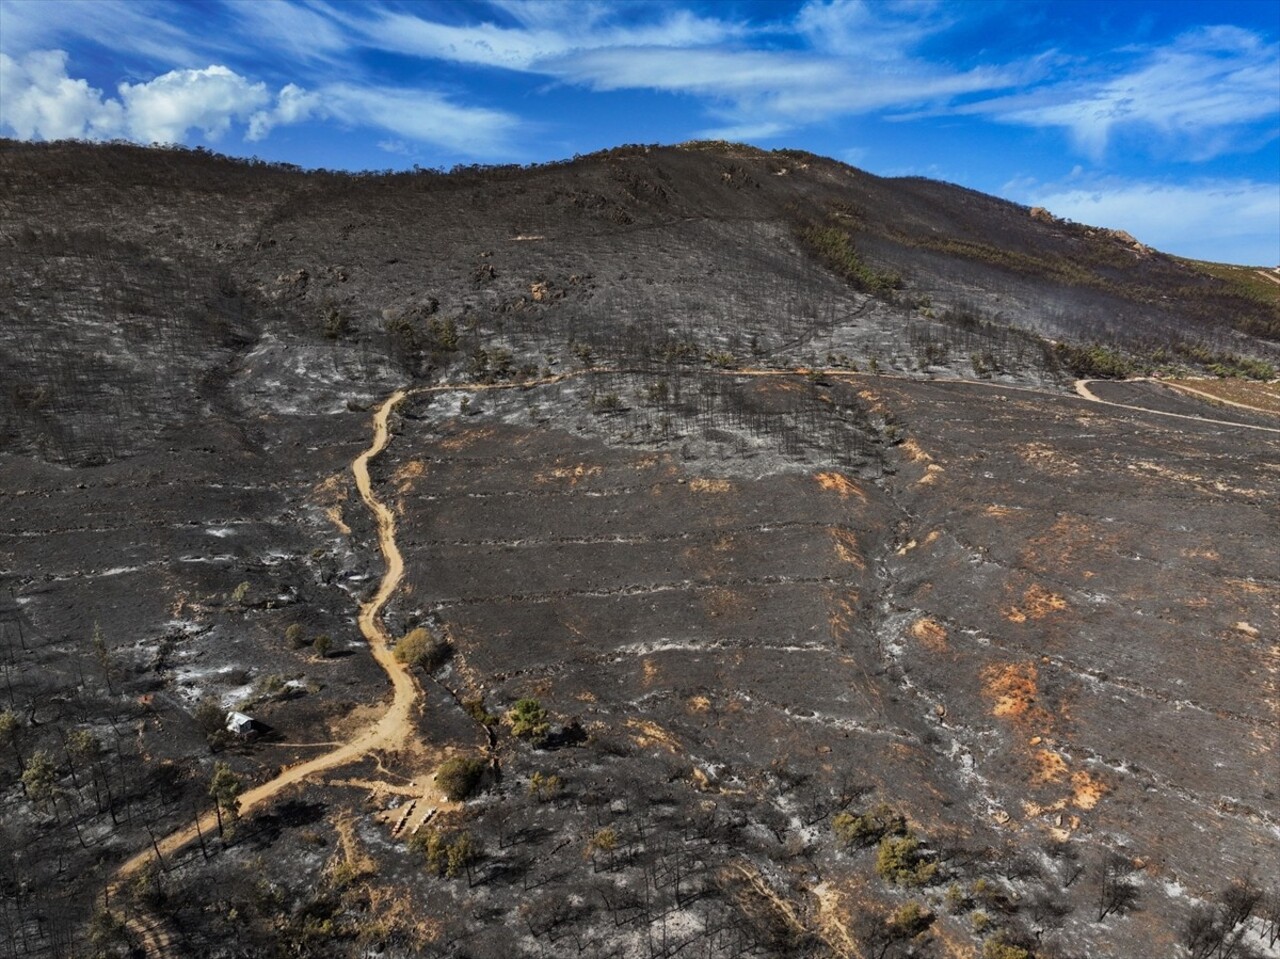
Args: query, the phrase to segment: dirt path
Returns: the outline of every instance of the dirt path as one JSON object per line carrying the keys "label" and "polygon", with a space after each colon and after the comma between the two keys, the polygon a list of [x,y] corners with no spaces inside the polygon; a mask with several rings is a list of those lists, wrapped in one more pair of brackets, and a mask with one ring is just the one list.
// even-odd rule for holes
{"label": "dirt path", "polygon": [[1274,271],[1264,270],[1256,270],[1257,274],[1275,283],[1280,284],[1280,276],[1277,276]]}
{"label": "dirt path", "polygon": [[1270,416],[1276,416],[1276,410],[1259,407],[1220,397],[1213,394],[1182,383],[1164,382],[1165,386],[1176,391],[1192,394],[1209,400],[1215,403],[1259,413]]}
{"label": "dirt path", "polygon": [[[390,707],[379,719],[360,734],[339,747],[305,762],[287,768],[274,778],[244,792],[240,798],[241,814],[249,813],[275,797],[283,790],[320,772],[358,760],[375,749],[393,749],[402,744],[412,729],[411,711],[419,696],[419,688],[408,669],[394,658],[389,647],[389,637],[380,619],[382,610],[397,587],[403,574],[403,559],[395,540],[396,526],[393,512],[374,496],[369,473],[369,462],[385,448],[389,440],[388,420],[391,413],[408,393],[400,389],[385,400],[375,413],[373,420],[374,434],[372,444],[351,465],[361,498],[376,518],[379,545],[387,567],[375,596],[361,606],[358,623],[375,659],[388,675],[392,685],[393,695]],[[198,826],[194,823],[159,840],[156,846],[161,857],[173,854],[197,839],[200,833],[211,834],[217,830],[217,816],[212,811],[202,817]],[[117,873],[116,885],[154,858],[157,850],[149,847],[124,863]]]}
{"label": "dirt path", "polygon": [[1209,424],[1226,426],[1280,434],[1280,428],[1227,421],[1194,415],[1161,411],[1133,405],[1113,402],[1102,399],[1089,389],[1088,384],[1098,381],[1091,379],[1076,380],[1075,392],[1083,398],[1102,405],[1162,416]]}

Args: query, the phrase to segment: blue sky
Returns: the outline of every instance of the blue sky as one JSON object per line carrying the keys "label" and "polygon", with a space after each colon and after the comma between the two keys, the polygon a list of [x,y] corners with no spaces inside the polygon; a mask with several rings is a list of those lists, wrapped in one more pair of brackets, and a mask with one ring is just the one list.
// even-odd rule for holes
{"label": "blue sky", "polygon": [[1280,0],[1206,2],[1094,0],[852,0],[676,2],[330,2],[315,0],[0,0],[0,134],[28,139],[89,138],[201,144],[226,153],[344,170],[451,166],[457,163],[538,162],[624,143],[716,138],[811,150],[883,175],[926,175],[1038,206],[1073,220],[1123,229],[1168,252],[1222,261],[1280,264]]}

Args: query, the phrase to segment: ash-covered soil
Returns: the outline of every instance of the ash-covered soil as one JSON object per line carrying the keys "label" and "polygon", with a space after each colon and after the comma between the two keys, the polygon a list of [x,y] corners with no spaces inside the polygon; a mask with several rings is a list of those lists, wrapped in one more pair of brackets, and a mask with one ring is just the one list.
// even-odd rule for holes
{"label": "ash-covered soil", "polygon": [[[1179,367],[1264,375],[1275,356],[1276,305],[1116,235],[924,180],[885,181],[813,156],[724,147],[627,148],[548,167],[357,177],[242,164],[194,152],[6,144],[0,476],[0,956],[157,956],[1145,956],[1276,955],[1280,932],[1280,690],[1280,439],[1275,418],[1141,382],[1089,380],[1096,403],[1072,392],[1075,379]],[[403,387],[388,448],[372,461],[373,494],[393,510],[406,573],[383,615],[391,635],[427,637],[403,748],[373,751],[236,818],[234,795],[367,730],[391,693],[355,622],[385,572],[373,519],[352,482],[351,461],[370,445],[372,408]],[[217,804],[226,827],[124,876],[119,867]],[[464,797],[446,801],[448,760],[474,760]],[[225,730],[233,708],[259,722],[249,737]]]}

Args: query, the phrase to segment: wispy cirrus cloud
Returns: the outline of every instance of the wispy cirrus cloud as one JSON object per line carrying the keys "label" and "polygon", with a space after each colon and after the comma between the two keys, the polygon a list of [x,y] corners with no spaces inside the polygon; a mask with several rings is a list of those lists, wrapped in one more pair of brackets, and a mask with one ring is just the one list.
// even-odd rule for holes
{"label": "wispy cirrus cloud", "polygon": [[764,25],[729,21],[660,5],[640,9],[654,13],[650,20],[620,17],[633,9],[598,3],[580,4],[498,3],[489,8],[494,17],[456,25],[397,8],[326,8],[366,45],[388,52],[473,66],[529,73],[597,92],[636,90],[681,94],[704,100],[709,115],[719,121],[718,131],[773,138],[805,124],[888,109],[944,104],[958,96],[1011,87],[1015,74],[997,66],[960,70],[912,56],[913,47],[950,27],[955,20],[935,3],[868,4],[862,0],[811,0],[789,22]]}
{"label": "wispy cirrus cloud", "polygon": [[189,66],[205,58],[209,40],[191,32],[172,19],[172,6],[152,0],[63,0],[53,3],[42,0],[5,0],[3,7],[3,28],[0,32],[0,51],[16,58],[38,49],[63,49],[75,42],[89,42],[168,66]]}
{"label": "wispy cirrus cloud", "polygon": [[567,3],[502,3],[489,6],[493,16],[459,25],[392,8],[377,6],[354,8],[330,6],[324,9],[343,24],[362,45],[389,52],[468,65],[554,75],[551,64],[571,56],[598,50],[688,49],[726,42],[746,32],[744,26],[669,7],[655,7],[662,14],[651,22],[617,22],[615,8],[601,4]]}
{"label": "wispy cirrus cloud", "polygon": [[1280,130],[1280,43],[1269,43],[1253,32],[1234,27],[1212,26],[1187,32],[1166,45],[1143,51],[1122,51],[1125,63],[1109,76],[1064,80],[1006,98],[993,99],[963,108],[964,112],[980,113],[1005,123],[1066,129],[1077,148],[1095,160],[1101,160],[1116,135],[1133,131],[1157,137],[1160,145],[1191,160],[1206,160],[1237,147],[1240,141],[1274,137]]}

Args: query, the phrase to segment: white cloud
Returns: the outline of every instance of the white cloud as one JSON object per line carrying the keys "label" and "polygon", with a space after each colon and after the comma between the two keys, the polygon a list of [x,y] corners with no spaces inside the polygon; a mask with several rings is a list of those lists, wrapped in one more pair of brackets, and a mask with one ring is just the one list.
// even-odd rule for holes
{"label": "white cloud", "polygon": [[314,117],[322,117],[326,115],[322,97],[291,83],[281,89],[275,105],[271,108],[256,111],[249,118],[246,140],[257,141],[266,137],[275,126],[304,122]]}
{"label": "white cloud", "polygon": [[1087,224],[1125,230],[1140,241],[1166,252],[1223,262],[1257,265],[1280,264],[1280,184],[1238,179],[1201,181],[1184,184],[1144,182],[1110,178],[1085,185],[1046,185],[1016,189],[1019,199],[1029,204],[1045,207],[1057,216]]}
{"label": "white cloud", "polygon": [[264,83],[253,83],[224,66],[215,65],[199,70],[175,70],[144,83],[121,83],[118,88],[131,138],[143,142],[177,143],[184,140],[189,129],[199,129],[208,141],[216,141],[230,129],[232,121],[248,122],[252,115],[270,103],[271,97]]}
{"label": "white cloud", "polygon": [[1280,108],[1280,44],[1265,44],[1257,35],[1236,27],[1206,27],[1180,36],[1169,45],[1148,52],[1141,63],[1126,72],[1101,81],[1067,82],[1027,94],[986,102],[969,111],[992,115],[997,119],[1016,124],[1066,128],[1078,148],[1096,158],[1102,157],[1115,134],[1123,129],[1154,132],[1162,142],[1190,160],[1206,160],[1233,149],[1246,126],[1261,122],[1268,126],[1267,138],[1275,135]]}
{"label": "white cloud", "polygon": [[118,98],[105,97],[102,91],[68,75],[65,51],[34,51],[18,60],[0,53],[0,127],[23,139],[108,138],[123,136],[141,142],[184,142],[193,129],[212,143],[234,128],[243,128],[246,141],[262,140],[276,127],[321,118],[334,120],[351,127],[375,127],[412,141],[436,145],[465,156],[492,156],[510,153],[509,137],[520,125],[518,119],[505,112],[459,105],[436,92],[374,85],[331,83],[310,91],[290,82],[273,97],[265,83],[255,82],[222,65],[171,71],[146,82],[118,84]]}
{"label": "white cloud", "polygon": [[224,4],[240,23],[243,30],[258,46],[269,46],[277,56],[286,54],[299,62],[338,63],[338,56],[349,51],[353,41],[333,20],[314,9],[287,2],[256,0],[223,0]]}
{"label": "white cloud", "polygon": [[10,130],[21,139],[111,138],[122,134],[125,129],[124,107],[117,101],[103,100],[101,91],[91,87],[84,79],[71,79],[66,72],[67,55],[62,50],[35,51],[17,60],[0,52],[0,129]]}
{"label": "white cloud", "polygon": [[911,48],[952,25],[954,21],[940,17],[937,4],[872,4],[864,0],[810,0],[801,9],[795,21],[796,30],[816,49],[842,57],[881,62],[904,59]]}

